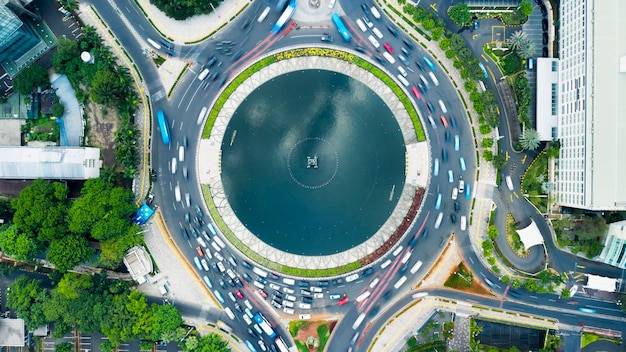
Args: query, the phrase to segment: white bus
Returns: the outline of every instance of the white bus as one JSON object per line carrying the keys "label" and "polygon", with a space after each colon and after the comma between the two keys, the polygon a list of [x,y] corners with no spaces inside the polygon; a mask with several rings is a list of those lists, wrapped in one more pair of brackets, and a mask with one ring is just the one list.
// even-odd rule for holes
{"label": "white bus", "polygon": [[391,260],[390,259],[386,260],[382,265],[381,263],[381,269],[385,269],[387,267],[391,264]]}
{"label": "white bus", "polygon": [[410,269],[410,272],[411,274],[415,274],[421,267],[423,263],[421,262],[423,261],[418,260],[416,264]]}
{"label": "white bus", "polygon": [[408,79],[407,81],[400,73],[398,76],[397,74],[398,81],[399,79],[401,83],[406,87],[410,86],[409,85]]}
{"label": "white bus", "polygon": [[198,80],[202,81],[207,77],[209,73],[209,69],[207,68],[205,68],[198,76]]}
{"label": "white bus", "polygon": [[207,107],[203,107],[198,117],[197,121],[197,125],[200,125],[202,122],[203,121],[208,109]]}
{"label": "white bus", "polygon": [[432,71],[428,73],[430,74],[429,75],[432,81],[435,85],[435,86],[439,86],[439,82],[438,80]]}
{"label": "white bus", "polygon": [[394,285],[394,288],[397,289],[398,289],[406,282],[407,278],[406,276],[402,276]]}
{"label": "white bus", "polygon": [[162,49],[161,45],[156,42],[153,40],[149,38],[147,38],[148,43],[158,50],[161,50]]}
{"label": "white bus", "polygon": [[439,228],[443,219],[443,214],[441,211],[438,216],[435,223],[434,228],[437,229]]}
{"label": "white bus", "polygon": [[364,319],[366,315],[365,313],[361,313],[353,324],[352,326],[353,330],[355,330],[360,326]]}
{"label": "white bus", "polygon": [[395,64],[396,60],[387,52],[383,52],[383,56],[391,65]]}
{"label": "white bus", "polygon": [[292,285],[291,286],[295,285],[295,280],[290,278],[283,278],[282,282],[288,285]]}
{"label": "white bus", "polygon": [[357,19],[356,22],[359,28],[364,32],[368,31],[367,30],[367,28],[361,19]]}
{"label": "white bus", "polygon": [[263,22],[269,13],[270,12],[270,8],[268,5],[261,14],[257,20],[259,23]]}
{"label": "white bus", "polygon": [[447,109],[444,103],[440,98],[439,101],[438,100],[441,110],[444,112],[442,113],[447,113]]}
{"label": "white bus", "polygon": [[355,301],[358,303],[363,301],[369,297],[371,293],[370,291],[366,291],[360,295],[356,297]]}
{"label": "white bus", "polygon": [[221,238],[217,235],[215,235],[214,238],[215,242],[222,248],[225,248],[225,244]]}
{"label": "white bus", "polygon": [[254,267],[253,270],[254,273],[261,277],[266,278],[268,275],[269,274],[265,271],[256,267]]}
{"label": "white bus", "polygon": [[381,15],[378,10],[375,6],[372,6],[370,9],[371,13],[375,19],[379,20],[380,22],[381,18]]}
{"label": "white bus", "polygon": [[401,263],[404,264],[409,260],[412,254],[412,251],[411,251],[407,253],[406,253],[404,257],[402,258]]}
{"label": "white bus", "polygon": [[225,307],[224,309],[228,317],[232,320],[236,319],[235,318],[235,316],[231,309],[229,307]]}

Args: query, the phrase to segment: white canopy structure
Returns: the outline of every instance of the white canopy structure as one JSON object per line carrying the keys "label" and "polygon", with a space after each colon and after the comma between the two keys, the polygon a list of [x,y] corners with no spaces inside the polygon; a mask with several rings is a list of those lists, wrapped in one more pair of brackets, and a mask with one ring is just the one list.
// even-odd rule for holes
{"label": "white canopy structure", "polygon": [[588,279],[587,284],[583,287],[598,290],[608,292],[616,292],[616,286],[618,279],[604,277],[602,276],[587,274]]}
{"label": "white canopy structure", "polygon": [[521,240],[524,245],[526,250],[534,246],[539,244],[543,244],[544,240],[536,224],[532,221],[530,225],[523,229],[518,230],[517,232]]}

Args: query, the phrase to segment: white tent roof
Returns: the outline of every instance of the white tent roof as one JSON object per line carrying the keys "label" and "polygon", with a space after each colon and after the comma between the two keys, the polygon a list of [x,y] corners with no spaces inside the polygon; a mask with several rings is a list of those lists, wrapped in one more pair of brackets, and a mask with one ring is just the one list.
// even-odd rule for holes
{"label": "white tent roof", "polygon": [[587,284],[583,287],[608,292],[615,292],[616,290],[617,279],[604,277],[602,276],[587,274],[588,278]]}
{"label": "white tent roof", "polygon": [[526,250],[533,246],[540,244],[544,242],[543,238],[537,226],[533,221],[529,226],[523,229],[517,231],[520,238],[524,245]]}

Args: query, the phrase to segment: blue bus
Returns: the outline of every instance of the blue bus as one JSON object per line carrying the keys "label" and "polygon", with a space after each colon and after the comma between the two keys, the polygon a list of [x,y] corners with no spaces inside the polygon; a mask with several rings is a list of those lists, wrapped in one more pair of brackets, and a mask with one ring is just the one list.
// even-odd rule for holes
{"label": "blue bus", "polygon": [[257,351],[250,341],[246,340],[245,339],[245,344],[250,351],[253,352],[257,352]]}
{"label": "blue bus", "polygon": [[479,65],[482,71],[483,71],[484,77],[486,79],[488,79],[489,76],[487,71],[483,63],[481,62],[479,62]]}
{"label": "blue bus", "polygon": [[423,59],[424,61],[432,71],[435,71],[436,69],[435,65],[433,63],[428,57],[424,56]]}
{"label": "blue bus", "polygon": [[269,323],[266,319],[260,312],[253,316],[254,320],[259,326],[270,338],[274,338],[276,335],[275,331],[274,331]]}
{"label": "blue bus", "polygon": [[170,144],[170,135],[169,126],[166,118],[162,110],[158,110],[157,114],[158,118],[158,122],[163,142],[166,146]]}
{"label": "blue bus", "polygon": [[336,26],[338,31],[343,38],[346,42],[350,42],[351,41],[351,37],[348,30],[347,29],[341,19],[337,13],[332,14],[332,20],[335,25]]}

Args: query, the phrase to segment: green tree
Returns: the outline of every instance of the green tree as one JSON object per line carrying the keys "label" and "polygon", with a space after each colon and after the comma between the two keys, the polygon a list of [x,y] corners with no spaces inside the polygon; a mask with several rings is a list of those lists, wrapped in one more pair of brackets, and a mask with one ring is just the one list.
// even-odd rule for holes
{"label": "green tree", "polygon": [[218,0],[184,0],[186,1],[178,0],[173,1],[171,0],[150,0],[151,3],[156,6],[167,15],[167,16],[177,20],[183,20],[195,15],[206,14],[211,13],[213,8],[217,8],[221,2]]}
{"label": "green tree", "polygon": [[501,154],[496,154],[498,155],[495,155],[492,161],[494,168],[496,168],[498,170],[502,170],[505,166],[507,161],[506,160],[505,156]]}
{"label": "green tree", "polygon": [[80,52],[77,42],[66,38],[62,37],[58,39],[57,50],[52,59],[53,66],[56,72],[66,74],[71,82],[77,87],[81,80],[80,69],[82,62],[80,58]]}
{"label": "green tree", "polygon": [[458,51],[466,47],[465,42],[465,41],[462,36],[456,33],[455,33],[450,36],[450,48],[456,51]]}
{"label": "green tree", "polygon": [[496,239],[498,235],[499,234],[498,229],[495,225],[490,225],[487,232],[489,237],[492,241]]}
{"label": "green tree", "polygon": [[143,236],[140,234],[141,228],[133,223],[130,227],[127,227],[126,233],[121,236],[100,242],[101,251],[99,255],[99,266],[111,269],[114,269],[118,267],[127,251],[134,246],[143,244]]}
{"label": "green tree", "polygon": [[65,111],[65,107],[60,103],[57,103],[53,104],[51,109],[52,111],[52,115],[56,117],[62,117]]}
{"label": "green tree", "polygon": [[33,237],[21,232],[15,224],[8,227],[5,227],[3,231],[0,231],[0,247],[6,254],[10,255],[19,261],[32,261],[42,250],[40,243]]}
{"label": "green tree", "polygon": [[519,13],[527,17],[531,15],[533,11],[533,6],[529,0],[523,0],[518,7],[518,9]]}
{"label": "green tree", "polygon": [[440,49],[444,50],[442,51],[447,51],[450,47],[450,39],[444,37],[440,40],[439,45]]}
{"label": "green tree", "polygon": [[199,352],[229,352],[232,350],[228,347],[228,343],[224,340],[223,340],[221,336],[214,333],[210,333],[210,334],[200,337],[199,342]]}
{"label": "green tree", "polygon": [[536,150],[539,146],[540,142],[539,137],[539,135],[537,131],[531,128],[526,128],[523,132],[521,137],[519,141],[524,149],[529,150]]}
{"label": "green tree", "polygon": [[32,64],[20,72],[13,80],[13,86],[14,90],[23,95],[28,94],[32,92],[34,88],[38,87],[47,88],[50,84],[47,71],[41,66],[37,64]]}
{"label": "green tree", "polygon": [[428,31],[429,31],[435,27],[435,23],[433,19],[428,19],[422,22],[422,24],[423,28]]}
{"label": "green tree", "polygon": [[64,8],[69,11],[74,11],[78,10],[79,6],[78,5],[78,1],[76,0],[59,0],[59,2],[63,7]]}
{"label": "green tree", "polygon": [[63,237],[67,231],[67,225],[65,220],[67,211],[67,196],[68,190],[65,184],[58,182],[50,182],[38,179],[21,191],[19,197],[12,200],[11,204],[16,211],[13,220],[20,230],[27,234],[36,236],[39,241],[48,242],[54,239]]}
{"label": "green tree", "polygon": [[137,318],[135,314],[129,312],[126,306],[129,300],[128,296],[123,294],[117,294],[119,295],[110,296],[109,314],[102,319],[101,328],[102,333],[108,338],[111,343],[112,349],[118,346],[123,342],[136,337],[132,332],[132,328],[134,325]]}
{"label": "green tree", "polygon": [[559,296],[563,299],[569,299],[571,295],[571,291],[567,289],[563,289],[562,291],[561,289],[561,296]]}
{"label": "green tree", "polygon": [[55,265],[56,269],[62,272],[68,271],[88,258],[93,252],[85,238],[80,235],[71,234],[59,239],[55,239],[50,242],[49,248],[47,254],[47,258],[51,263]]}
{"label": "green tree", "polygon": [[43,313],[43,303],[49,298],[49,291],[40,286],[41,280],[30,279],[25,276],[19,276],[10,286],[10,293],[7,297],[7,307],[14,309],[17,315],[24,320],[26,325],[29,330],[34,330],[48,322]]}
{"label": "green tree", "polygon": [[175,330],[183,323],[183,319],[177,309],[173,306],[168,304],[160,305],[153,304],[151,308],[152,312],[152,321],[153,325],[150,337],[153,340],[160,340],[163,334]]}
{"label": "green tree", "polygon": [[464,47],[457,51],[457,56],[463,63],[464,67],[467,67],[465,66],[467,62],[467,61],[473,58],[472,54],[470,50],[470,49]]}
{"label": "green tree", "polygon": [[132,191],[119,187],[115,187],[110,183],[105,182],[102,178],[87,180],[81,190],[81,197],[74,202],[68,212],[69,226],[70,231],[79,234],[85,234],[90,233],[95,238],[99,240],[105,240],[118,237],[125,233],[131,222],[129,217],[136,211],[136,207],[132,202],[134,195]]}
{"label": "green tree", "polygon": [[533,56],[536,50],[536,47],[535,42],[529,39],[524,39],[517,48],[516,51],[520,58],[525,59],[529,58]]}
{"label": "green tree", "polygon": [[185,342],[185,348],[188,350],[194,350],[199,346],[199,342],[197,337],[194,335],[192,335],[187,338]]}
{"label": "green tree", "polygon": [[464,2],[460,2],[455,5],[451,7],[448,13],[449,17],[458,25],[466,25],[470,23],[471,19],[471,14],[467,5]]}
{"label": "green tree", "polygon": [[503,62],[503,69],[505,74],[507,75],[512,74],[519,71],[521,69],[522,65],[521,63],[522,61],[519,55],[515,52],[510,53],[504,57]]}
{"label": "green tree", "polygon": [[527,40],[527,38],[526,34],[522,30],[518,30],[518,31],[513,32],[509,38],[507,39],[507,43],[509,43],[511,47],[512,50],[517,50],[517,49],[523,42]]}
{"label": "green tree", "polygon": [[431,32],[431,36],[433,40],[437,41],[442,37],[444,29],[443,27],[434,27]]}
{"label": "green tree", "polygon": [[55,345],[55,352],[71,352],[73,349],[73,345],[69,342],[63,342]]}
{"label": "green tree", "polygon": [[82,295],[82,293],[89,289],[93,286],[90,276],[76,273],[65,273],[62,278],[59,282],[56,288],[58,292],[69,299],[75,299]]}
{"label": "green tree", "polygon": [[[128,296],[128,303],[125,305],[129,313],[133,314],[136,318],[132,327],[132,333],[137,336],[152,336],[152,332],[154,324],[153,321],[153,310],[149,309],[147,301],[144,294],[133,289]],[[158,340],[157,338],[152,340]]]}
{"label": "green tree", "polygon": [[91,100],[98,104],[106,105],[113,104],[119,101],[121,97],[122,89],[121,83],[112,71],[106,70],[100,70],[95,73],[91,86],[90,95]]}

